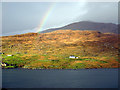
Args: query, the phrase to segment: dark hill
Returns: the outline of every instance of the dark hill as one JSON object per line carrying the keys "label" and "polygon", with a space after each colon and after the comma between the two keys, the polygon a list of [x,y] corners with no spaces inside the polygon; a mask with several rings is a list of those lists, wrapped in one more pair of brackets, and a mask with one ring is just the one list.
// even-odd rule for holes
{"label": "dark hill", "polygon": [[45,33],[54,31],[59,30],[69,30],[67,29],[72,30],[95,30],[99,31],[103,33],[109,33],[107,32],[114,33],[118,33],[118,25],[111,23],[100,23],[96,22],[84,21],[80,21],[82,22],[78,22],[67,25],[59,28],[54,28],[48,29],[44,31],[40,32],[43,33]]}

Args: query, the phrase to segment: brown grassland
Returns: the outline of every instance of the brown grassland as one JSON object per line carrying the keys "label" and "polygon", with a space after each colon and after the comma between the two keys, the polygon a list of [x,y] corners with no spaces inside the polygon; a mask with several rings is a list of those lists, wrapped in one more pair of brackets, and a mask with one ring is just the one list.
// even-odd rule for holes
{"label": "brown grassland", "polygon": [[[19,35],[7,36],[3,36],[1,37],[2,41],[1,50],[4,54],[1,54],[2,58],[2,63],[13,64],[13,66],[6,66],[6,68],[15,67],[19,67],[33,69],[68,69],[95,68],[118,68],[119,66],[119,55],[120,47],[119,49],[120,40],[118,39],[120,35],[111,33],[103,33],[96,31],[90,31],[84,30],[86,31],[74,30],[59,30],[48,33],[28,33]],[[73,59],[69,58],[70,54],[75,56],[79,58],[77,59]],[[8,55],[14,55],[12,56],[6,56]]]}

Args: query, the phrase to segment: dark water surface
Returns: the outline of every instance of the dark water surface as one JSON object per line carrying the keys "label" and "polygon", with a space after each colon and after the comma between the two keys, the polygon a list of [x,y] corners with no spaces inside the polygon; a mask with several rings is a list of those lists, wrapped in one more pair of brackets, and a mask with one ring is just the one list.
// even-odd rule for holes
{"label": "dark water surface", "polygon": [[2,72],[2,84],[3,88],[118,88],[118,69],[88,69],[70,70],[38,70],[20,69],[3,69]]}

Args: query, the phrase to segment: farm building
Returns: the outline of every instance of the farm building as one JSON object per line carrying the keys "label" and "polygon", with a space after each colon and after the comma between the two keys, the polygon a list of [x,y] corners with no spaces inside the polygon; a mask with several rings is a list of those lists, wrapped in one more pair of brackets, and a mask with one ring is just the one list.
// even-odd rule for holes
{"label": "farm building", "polygon": [[79,58],[73,55],[72,55],[70,56],[69,57],[69,58],[76,59],[77,59]]}

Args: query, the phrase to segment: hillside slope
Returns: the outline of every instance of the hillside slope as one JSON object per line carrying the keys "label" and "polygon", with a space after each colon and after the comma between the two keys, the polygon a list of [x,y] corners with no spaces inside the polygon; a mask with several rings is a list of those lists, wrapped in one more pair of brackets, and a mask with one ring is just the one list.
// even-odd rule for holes
{"label": "hillside slope", "polygon": [[[2,52],[6,53],[2,55],[3,57],[3,61],[1,62],[6,63],[13,64],[13,63],[19,67],[28,68],[36,68],[40,69],[44,68],[53,69],[69,69],[88,68],[117,68],[118,66],[118,54],[119,56],[118,50],[120,50],[118,44],[120,44],[120,40],[119,42],[118,39],[119,35],[115,34],[106,33],[102,33],[98,31],[93,31],[67,30],[58,30],[53,32],[47,33],[43,33],[39,34],[35,33],[30,33],[18,35],[10,36],[3,36],[2,39]],[[74,55],[75,56],[79,58],[77,59],[70,59],[69,57],[70,55]],[[9,54],[14,56],[7,56],[8,54]]]}

